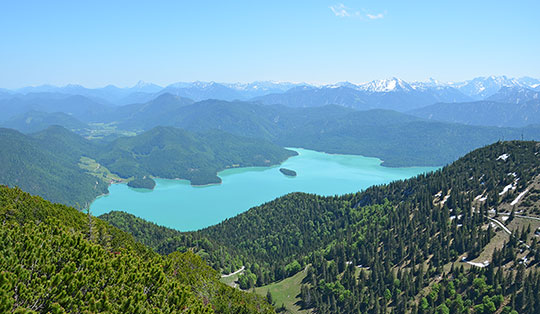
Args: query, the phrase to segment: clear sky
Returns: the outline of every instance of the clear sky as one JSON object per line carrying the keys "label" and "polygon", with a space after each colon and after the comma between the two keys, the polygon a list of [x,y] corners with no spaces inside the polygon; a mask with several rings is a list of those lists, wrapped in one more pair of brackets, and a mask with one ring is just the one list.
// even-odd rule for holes
{"label": "clear sky", "polygon": [[432,77],[444,81],[454,81],[489,75],[528,76],[540,78],[540,0],[442,1],[387,0],[371,1],[346,0],[340,1],[203,1],[112,1],[49,1],[0,0],[0,87],[10,88],[44,84],[63,85],[72,83],[93,87],[108,85],[129,86],[141,80],[164,85],[175,82],[196,80],[226,82],[269,80],[318,83],[332,83],[345,80],[357,83],[395,76],[410,81]]}

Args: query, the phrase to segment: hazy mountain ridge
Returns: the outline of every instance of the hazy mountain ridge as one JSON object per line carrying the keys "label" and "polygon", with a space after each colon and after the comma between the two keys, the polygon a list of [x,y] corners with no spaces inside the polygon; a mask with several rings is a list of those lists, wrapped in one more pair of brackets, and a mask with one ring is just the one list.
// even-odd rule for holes
{"label": "hazy mountain ridge", "polygon": [[45,129],[52,125],[60,125],[71,130],[83,130],[88,128],[88,125],[70,115],[60,112],[56,112],[50,113],[38,111],[28,111],[28,112],[15,116],[4,122],[0,122],[0,126],[17,130],[24,133],[31,133],[40,131]]}
{"label": "hazy mountain ridge", "polygon": [[50,113],[61,112],[71,115],[84,122],[90,122],[101,119],[105,115],[112,111],[112,107],[104,102],[95,100],[81,95],[75,95],[52,93],[31,93],[26,95],[19,94],[15,94],[0,100],[0,107],[3,113],[0,117],[0,121],[4,121],[18,115],[23,114],[29,111],[38,111]]}
{"label": "hazy mountain ridge", "polygon": [[377,80],[362,84],[355,84],[348,82],[343,82],[332,85],[325,85],[318,87],[299,89],[292,89],[285,93],[272,94],[255,98],[254,100],[264,104],[281,104],[298,107],[317,106],[332,104],[342,105],[362,110],[378,108],[406,111],[440,102],[449,102],[456,103],[488,98],[496,93],[502,88],[514,87],[529,88],[536,88],[540,81],[530,78],[515,79],[504,76],[492,76],[488,77],[480,77],[467,81],[456,83],[442,83],[432,79],[426,82],[417,82],[409,83],[397,78],[393,78],[385,80]]}
{"label": "hazy mountain ridge", "polygon": [[147,123],[150,121],[166,121],[168,116],[164,116],[174,111],[183,106],[189,105],[194,103],[194,101],[190,99],[172,95],[173,94],[165,93],[145,103],[139,103],[122,106],[115,108],[108,116],[104,117],[105,121],[111,122],[115,121],[119,122],[124,121],[136,121],[138,129],[147,129]]}
{"label": "hazy mountain ridge", "polygon": [[540,92],[528,88],[513,86],[515,87],[506,86],[501,88],[498,92],[491,96],[486,99],[486,100],[517,104],[524,103],[532,101],[540,101]]}
{"label": "hazy mountain ridge", "polygon": [[513,86],[515,87],[503,87],[495,94],[482,101],[459,103],[439,103],[410,111],[409,113],[419,117],[435,120],[472,125],[497,126],[523,127],[529,125],[540,124],[540,92],[526,88]]}
{"label": "hazy mountain ridge", "polygon": [[162,94],[167,93],[186,98],[190,98],[198,101],[208,99],[221,99],[225,100],[246,99],[274,92],[283,92],[295,86],[306,84],[300,84],[283,82],[261,81],[257,81],[249,83],[238,83],[194,82],[182,82],[174,83],[164,87],[154,84],[140,81],[132,87],[119,88],[113,85],[109,85],[101,88],[87,88],[80,85],[72,84],[60,87],[58,86],[46,85],[25,87],[12,90],[4,89],[0,89],[0,98],[17,95],[22,96],[29,94],[52,94],[79,95],[87,97],[99,102],[117,105],[124,105],[138,103],[143,103],[151,100]]}
{"label": "hazy mountain ridge", "polygon": [[147,83],[143,81],[140,81],[132,87],[120,88],[113,85],[109,85],[99,88],[87,88],[83,86],[75,84],[70,84],[63,86],[59,86],[45,85],[25,87],[13,90],[13,92],[20,94],[41,93],[54,93],[70,95],[79,95],[112,103],[125,103],[124,99],[135,93],[150,94],[156,93],[163,89],[163,87],[151,83]]}

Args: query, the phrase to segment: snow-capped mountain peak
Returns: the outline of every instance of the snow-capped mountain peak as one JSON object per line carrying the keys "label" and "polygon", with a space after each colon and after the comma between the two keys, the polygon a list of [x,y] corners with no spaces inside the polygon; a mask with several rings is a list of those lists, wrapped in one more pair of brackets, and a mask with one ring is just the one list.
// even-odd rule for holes
{"label": "snow-capped mountain peak", "polygon": [[333,84],[320,86],[323,88],[336,88],[345,87],[354,89],[358,90],[359,89],[359,85],[357,85],[348,81],[342,81],[344,82],[340,82]]}
{"label": "snow-capped mountain peak", "polygon": [[154,85],[154,84],[146,82],[142,80],[140,80],[131,88],[139,89]]}
{"label": "snow-capped mountain peak", "polygon": [[263,92],[266,91],[286,91],[292,87],[301,85],[303,84],[297,83],[284,82],[270,81],[256,81],[248,83],[222,83],[223,85],[236,90],[241,91]]}
{"label": "snow-capped mountain peak", "polygon": [[204,89],[209,88],[217,84],[213,81],[208,82],[200,81],[195,81],[193,82],[179,82],[168,85],[167,88],[189,88]]}
{"label": "snow-capped mountain peak", "polygon": [[390,79],[378,80],[372,81],[368,83],[360,85],[359,89],[371,92],[385,92],[406,91],[410,91],[414,89],[414,88],[404,81],[398,78],[394,77]]}
{"label": "snow-capped mountain peak", "polygon": [[194,87],[203,89],[212,87],[212,86],[216,85],[216,82],[212,81],[208,82],[200,81],[196,81],[192,83],[193,88]]}
{"label": "snow-capped mountain peak", "polygon": [[521,83],[517,80],[513,78],[509,78],[505,76],[490,76],[488,77],[478,77],[468,81],[453,84],[453,88],[454,87],[458,89],[465,94],[474,98],[479,99],[483,99],[492,95],[496,93],[503,87],[526,87]]}
{"label": "snow-capped mountain peak", "polygon": [[448,84],[444,83],[441,82],[433,78],[429,78],[429,80],[427,81],[416,81],[409,84],[413,89],[418,90],[437,89],[441,89],[448,88]]}

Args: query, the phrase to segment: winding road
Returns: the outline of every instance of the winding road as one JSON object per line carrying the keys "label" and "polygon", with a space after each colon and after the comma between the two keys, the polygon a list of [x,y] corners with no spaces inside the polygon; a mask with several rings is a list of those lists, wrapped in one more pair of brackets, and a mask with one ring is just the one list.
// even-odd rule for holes
{"label": "winding road", "polygon": [[225,275],[221,275],[221,278],[224,278],[232,276],[237,274],[243,271],[244,271],[245,267],[246,266],[242,266],[240,269],[232,273]]}

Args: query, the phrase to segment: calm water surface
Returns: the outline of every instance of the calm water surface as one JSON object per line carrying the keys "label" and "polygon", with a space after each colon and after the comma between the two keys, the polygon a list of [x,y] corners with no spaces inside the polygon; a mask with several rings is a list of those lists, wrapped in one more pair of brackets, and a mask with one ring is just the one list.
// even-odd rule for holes
{"label": "calm water surface", "polygon": [[[219,172],[223,184],[197,187],[193,187],[185,180],[155,179],[156,185],[154,191],[130,188],[125,184],[115,184],[109,187],[110,194],[98,198],[91,205],[91,212],[95,216],[115,210],[122,210],[158,224],[184,231],[200,229],[217,223],[275,198],[291,192],[305,192],[326,195],[342,194],[359,191],[372,185],[386,183],[394,180],[408,178],[437,168],[430,167],[390,168],[380,166],[380,159],[351,155],[335,155],[294,148],[300,155],[290,158],[279,166],[266,168],[258,167],[230,169]],[[287,177],[279,171],[280,166],[297,172],[297,177]]]}

